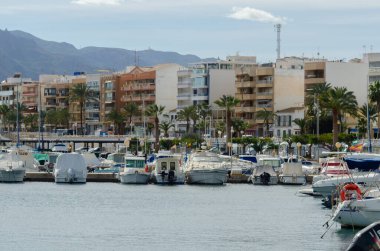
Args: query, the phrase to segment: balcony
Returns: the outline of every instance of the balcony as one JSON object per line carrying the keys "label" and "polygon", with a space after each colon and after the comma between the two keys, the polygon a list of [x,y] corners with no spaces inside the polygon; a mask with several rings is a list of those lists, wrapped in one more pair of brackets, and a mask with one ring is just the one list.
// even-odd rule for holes
{"label": "balcony", "polygon": [[191,94],[180,94],[177,96],[177,100],[190,100]]}
{"label": "balcony", "polygon": [[24,96],[28,96],[29,97],[33,96],[37,96],[37,92],[35,91],[31,91],[27,90],[29,91],[25,91],[21,94]]}
{"label": "balcony", "polygon": [[269,79],[261,79],[263,80],[258,80],[256,86],[256,87],[260,88],[261,87],[273,87],[273,80]]}
{"label": "balcony", "polygon": [[235,107],[235,112],[238,113],[251,113],[255,112],[255,107],[253,106],[249,107]]}
{"label": "balcony", "polygon": [[178,82],[178,88],[190,88],[192,86],[192,82],[190,80],[188,81],[184,81]]}
{"label": "balcony", "polygon": [[268,111],[273,111],[273,109],[272,105],[257,105],[255,111],[256,112],[264,110],[264,109]]}
{"label": "balcony", "polygon": [[45,106],[48,107],[56,107],[57,105],[57,103],[53,102],[49,102],[45,103]]}
{"label": "balcony", "polygon": [[317,84],[322,84],[326,82],[325,79],[326,78],[305,78],[304,83],[306,84],[304,85]]}
{"label": "balcony", "polygon": [[114,103],[115,101],[115,99],[113,98],[107,98],[106,100],[105,98],[105,103]]}
{"label": "balcony", "polygon": [[273,99],[273,93],[271,92],[257,92],[256,99]]}
{"label": "balcony", "polygon": [[235,84],[236,88],[250,88],[255,87],[255,82],[253,81],[236,81]]}
{"label": "balcony", "polygon": [[259,76],[270,76],[274,75],[274,68],[270,67],[259,67],[261,68],[257,68],[256,71],[256,75]]}

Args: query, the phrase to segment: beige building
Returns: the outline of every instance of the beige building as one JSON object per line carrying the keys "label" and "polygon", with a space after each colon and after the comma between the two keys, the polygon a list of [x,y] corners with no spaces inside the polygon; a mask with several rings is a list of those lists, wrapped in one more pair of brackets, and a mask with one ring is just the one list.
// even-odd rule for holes
{"label": "beige building", "polygon": [[241,101],[239,105],[235,109],[236,116],[243,119],[250,124],[250,127],[246,133],[258,136],[263,136],[265,128],[264,121],[256,116],[257,112],[261,110],[274,111],[273,106],[274,68],[271,64],[267,67],[261,66],[248,66],[242,67],[238,70],[237,70],[235,83],[236,89],[235,97]]}

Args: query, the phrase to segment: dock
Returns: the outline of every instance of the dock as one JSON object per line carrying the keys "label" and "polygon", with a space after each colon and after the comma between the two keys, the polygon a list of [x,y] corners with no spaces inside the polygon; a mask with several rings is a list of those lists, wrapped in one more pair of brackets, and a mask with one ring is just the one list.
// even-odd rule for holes
{"label": "dock", "polygon": [[[54,182],[54,177],[52,173],[42,172],[26,172],[25,176],[24,181],[35,182]],[[87,182],[111,182],[115,183],[119,182],[119,181],[114,173],[88,173],[87,178]]]}

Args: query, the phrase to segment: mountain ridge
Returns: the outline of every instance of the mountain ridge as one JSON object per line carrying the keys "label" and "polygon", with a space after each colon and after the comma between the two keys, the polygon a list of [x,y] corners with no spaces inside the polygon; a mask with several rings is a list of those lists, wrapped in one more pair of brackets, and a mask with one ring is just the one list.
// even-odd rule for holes
{"label": "mountain ridge", "polygon": [[143,66],[152,66],[165,63],[176,63],[185,67],[190,63],[200,62],[202,59],[195,55],[189,54],[183,55],[176,52],[158,51],[150,49],[138,51],[116,48],[89,46],[78,49],[73,45],[67,42],[57,42],[44,40],[24,31],[16,30],[12,31],[4,30],[0,30],[0,81],[11,76],[16,72],[21,72],[23,77],[29,77],[37,81],[40,74],[71,74],[77,71],[89,73],[95,73],[101,69],[107,69],[113,71],[119,71],[124,69],[129,65],[135,65],[137,56],[138,65]]}

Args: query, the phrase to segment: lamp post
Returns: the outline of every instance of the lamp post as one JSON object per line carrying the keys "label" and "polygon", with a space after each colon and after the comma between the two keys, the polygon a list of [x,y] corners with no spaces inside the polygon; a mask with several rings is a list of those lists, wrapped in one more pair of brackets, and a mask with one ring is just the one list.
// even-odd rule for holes
{"label": "lamp post", "polygon": [[221,133],[222,133],[219,129],[218,131],[218,136],[217,141],[218,149],[219,153],[220,151],[219,138],[221,137]]}
{"label": "lamp post", "polygon": [[229,142],[231,147],[230,148],[230,155],[232,155],[232,136],[234,132],[234,130],[232,126],[231,127],[230,131],[231,129],[231,133],[230,142]]}
{"label": "lamp post", "polygon": [[22,81],[21,74],[19,75],[20,81],[20,83],[17,83],[16,86],[16,107],[17,107],[16,111],[17,113],[16,118],[17,134],[17,142],[16,147],[19,147],[20,143],[20,133],[19,112],[19,84],[22,85]]}
{"label": "lamp post", "polygon": [[301,148],[302,144],[299,142],[298,141],[296,145],[298,150],[297,156],[298,154],[298,159],[301,155]]}
{"label": "lamp post", "polygon": [[335,144],[337,151],[339,151],[341,146],[341,143],[340,142],[336,142]]}
{"label": "lamp post", "polygon": [[314,93],[314,107],[316,114],[316,125],[317,141],[317,159],[319,159],[319,95],[318,97],[317,93]]}

